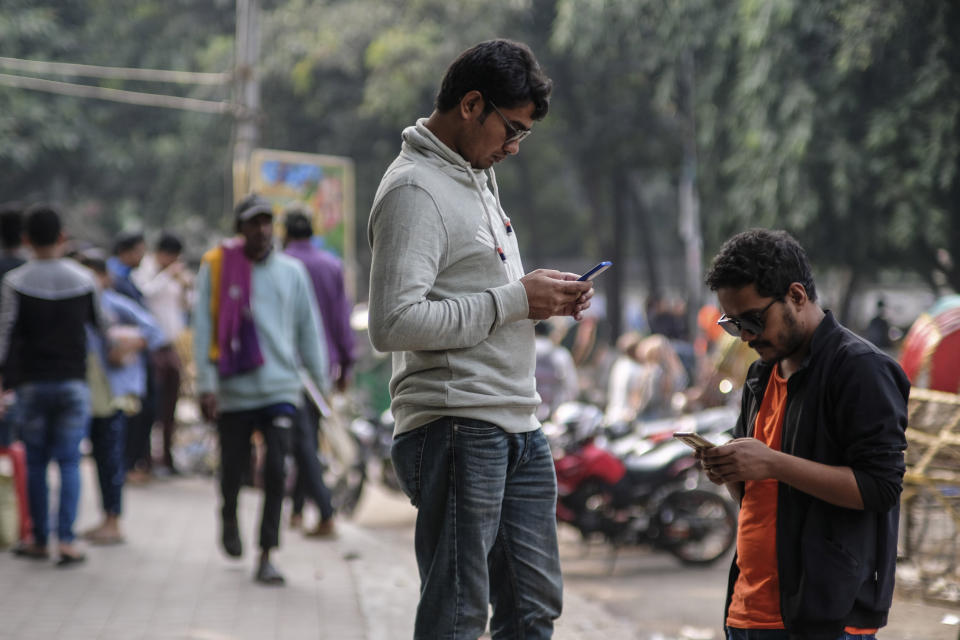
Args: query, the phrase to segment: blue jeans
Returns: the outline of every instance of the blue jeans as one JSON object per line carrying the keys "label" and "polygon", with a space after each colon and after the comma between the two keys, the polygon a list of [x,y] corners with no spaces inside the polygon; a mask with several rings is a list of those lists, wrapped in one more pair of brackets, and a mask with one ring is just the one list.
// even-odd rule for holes
{"label": "blue jeans", "polygon": [[86,433],[90,415],[90,397],[87,384],[82,380],[24,383],[17,388],[21,425],[21,436],[26,448],[28,475],[28,497],[35,544],[47,545],[49,526],[47,467],[51,459],[58,462],[60,473],[60,493],[58,509],[57,532],[58,542],[65,544],[74,541],[73,525],[77,514],[80,488],[79,462],[81,457],[79,445]]}
{"label": "blue jeans", "polygon": [[[772,630],[756,629],[748,630],[726,627],[727,635],[727,640],[788,640],[789,636],[786,630]],[[843,631],[837,640],[876,640],[876,636],[872,634],[850,634]]]}
{"label": "blue jeans", "polygon": [[90,427],[90,437],[99,481],[103,510],[105,514],[119,516],[122,512],[122,492],[126,474],[125,457],[127,417],[122,411],[116,411],[113,416],[104,418],[93,418]]}
{"label": "blue jeans", "polygon": [[320,413],[309,398],[305,397],[303,409],[299,413],[293,434],[292,451],[296,467],[296,480],[293,492],[293,512],[301,515],[305,503],[305,499],[308,495],[316,503],[321,515],[321,520],[325,521],[334,516],[331,493],[323,478],[323,466],[318,455],[318,425],[321,419]]}
{"label": "blue jeans", "polygon": [[553,622],[561,613],[562,585],[556,528],[556,478],[550,449],[541,430],[518,434],[508,434],[494,424],[459,418],[443,418],[397,437],[391,451],[400,484],[418,510],[415,538],[415,549],[421,581],[421,594],[416,616],[414,638],[426,640],[476,640],[486,629],[488,602],[494,607],[490,631],[494,639],[538,640],[552,637]]}

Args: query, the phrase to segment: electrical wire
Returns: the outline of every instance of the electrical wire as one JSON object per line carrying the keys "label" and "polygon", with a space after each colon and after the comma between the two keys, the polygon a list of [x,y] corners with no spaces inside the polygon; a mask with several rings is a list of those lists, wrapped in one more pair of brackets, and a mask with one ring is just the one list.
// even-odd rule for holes
{"label": "electrical wire", "polygon": [[93,98],[124,103],[218,114],[235,113],[239,110],[238,106],[228,102],[206,100],[123,90],[71,83],[0,73],[0,85],[85,98]]}
{"label": "electrical wire", "polygon": [[100,66],[70,63],[41,61],[4,57],[0,57],[0,68],[43,74],[56,74],[79,77],[163,82],[183,84],[216,85],[220,86],[229,84],[233,78],[232,73],[211,73]]}

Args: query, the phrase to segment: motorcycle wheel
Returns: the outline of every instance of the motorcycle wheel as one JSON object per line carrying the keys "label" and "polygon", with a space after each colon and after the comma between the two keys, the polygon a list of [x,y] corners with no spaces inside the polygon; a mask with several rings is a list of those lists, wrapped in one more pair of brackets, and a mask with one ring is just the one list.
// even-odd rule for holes
{"label": "motorcycle wheel", "polygon": [[609,538],[614,534],[613,528],[607,512],[611,499],[609,485],[595,478],[586,481],[575,491],[569,496],[563,500],[565,506],[573,512],[575,518],[570,522],[580,533],[582,538],[586,540],[594,534],[599,533]]}
{"label": "motorcycle wheel", "polygon": [[359,503],[363,490],[366,475],[364,469],[358,465],[354,465],[345,469],[329,471],[324,474],[326,483],[331,493],[331,501],[336,513],[348,517],[352,515]]}
{"label": "motorcycle wheel", "polygon": [[660,505],[657,515],[661,544],[684,564],[705,566],[714,562],[725,554],[736,542],[737,516],[732,501],[714,492],[695,489],[674,492],[667,496]]}

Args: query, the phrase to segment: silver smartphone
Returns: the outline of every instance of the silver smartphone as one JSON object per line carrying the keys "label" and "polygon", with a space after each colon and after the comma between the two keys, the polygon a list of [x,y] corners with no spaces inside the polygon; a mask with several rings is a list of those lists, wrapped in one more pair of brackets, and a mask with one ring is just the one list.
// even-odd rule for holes
{"label": "silver smartphone", "polygon": [[715,447],[716,445],[697,433],[693,432],[675,432],[672,436],[694,449],[698,450]]}

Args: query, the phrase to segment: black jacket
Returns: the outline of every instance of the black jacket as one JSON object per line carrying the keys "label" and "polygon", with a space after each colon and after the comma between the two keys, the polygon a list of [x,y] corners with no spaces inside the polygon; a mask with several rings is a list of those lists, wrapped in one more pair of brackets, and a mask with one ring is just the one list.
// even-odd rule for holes
{"label": "black jacket", "polygon": [[[830,504],[780,482],[778,489],[777,546],[781,615],[791,638],[831,638],[840,636],[844,627],[879,628],[885,624],[893,595],[899,515],[899,499],[905,467],[908,380],[896,361],[840,325],[828,311],[812,337],[809,355],[787,384],[788,393],[780,448],[786,453],[826,464],[852,467],[865,508],[857,511]],[[758,360],[750,367],[744,389],[741,413],[734,431],[736,437],[750,436],[773,365]],[[739,573],[735,557],[730,571],[726,609],[730,603],[734,585]]]}

